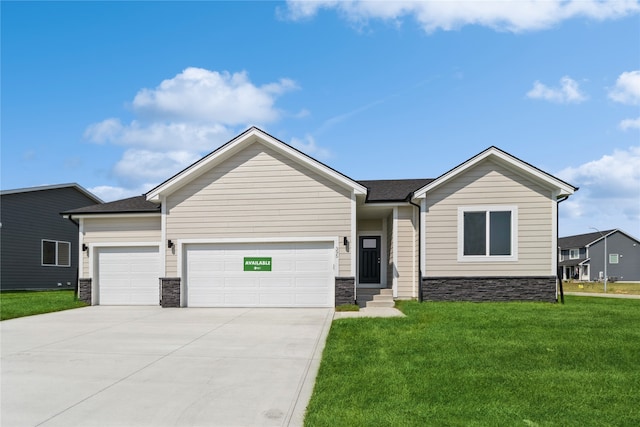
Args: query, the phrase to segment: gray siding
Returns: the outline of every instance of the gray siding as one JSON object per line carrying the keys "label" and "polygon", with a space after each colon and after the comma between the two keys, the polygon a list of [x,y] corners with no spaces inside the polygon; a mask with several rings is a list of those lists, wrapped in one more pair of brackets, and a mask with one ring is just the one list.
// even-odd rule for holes
{"label": "gray siding", "polygon": [[[607,237],[607,250],[608,254],[618,254],[619,261],[618,264],[607,263],[607,277],[614,278],[619,281],[640,281],[640,244],[622,233],[617,232]],[[604,273],[604,240],[600,240],[589,248],[588,252],[590,268],[589,275],[591,280],[598,280],[600,270]]]}
{"label": "gray siding", "polygon": [[[77,226],[69,220],[62,217],[60,212],[96,204],[93,200],[72,187],[68,187],[3,195],[0,200],[1,241],[0,250],[0,285],[2,290],[53,289],[63,288],[74,289],[77,281],[78,253],[78,241],[79,231]],[[42,266],[41,249],[43,239],[69,242],[71,246],[71,263],[70,267]],[[57,283],[63,284],[60,288]]]}

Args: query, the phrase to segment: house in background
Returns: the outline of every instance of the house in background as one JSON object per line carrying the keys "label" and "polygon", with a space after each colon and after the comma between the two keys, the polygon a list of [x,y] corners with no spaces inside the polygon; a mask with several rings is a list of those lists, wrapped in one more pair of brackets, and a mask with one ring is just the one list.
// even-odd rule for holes
{"label": "house in background", "polygon": [[619,229],[613,229],[600,232],[595,232],[565,237],[558,239],[559,253],[559,265],[562,270],[562,280],[603,281],[605,272],[605,238],[607,247],[606,256],[608,281],[640,282],[640,240]]}
{"label": "house in background", "polygon": [[526,300],[557,301],[557,204],[578,189],[493,146],[434,179],[356,181],[310,157],[254,126],[142,196],[65,212],[66,216],[79,223],[81,242],[89,249],[82,254],[79,291],[82,299],[93,304],[117,305],[130,304],[202,307],[330,307],[354,302],[363,290],[389,293],[394,299],[494,301],[499,300]]}
{"label": "house in background", "polygon": [[78,225],[60,216],[62,211],[103,203],[100,199],[79,185],[74,183],[0,191],[0,286],[2,290],[30,290],[68,288],[74,289],[77,283],[78,273]]}

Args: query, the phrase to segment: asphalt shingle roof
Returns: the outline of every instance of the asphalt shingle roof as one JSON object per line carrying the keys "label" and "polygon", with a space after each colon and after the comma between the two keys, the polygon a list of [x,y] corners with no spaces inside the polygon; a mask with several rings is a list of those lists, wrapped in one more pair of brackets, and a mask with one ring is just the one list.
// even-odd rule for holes
{"label": "asphalt shingle roof", "polygon": [[93,205],[64,212],[64,214],[90,214],[113,213],[149,213],[160,212],[160,205],[147,201],[145,195],[142,195],[111,202]]}
{"label": "asphalt shingle roof", "polygon": [[368,188],[367,202],[388,202],[407,201],[413,192],[432,182],[434,179],[400,179],[396,180],[363,180],[357,182]]}
{"label": "asphalt shingle roof", "polygon": [[595,232],[583,234],[564,237],[558,239],[558,246],[563,249],[580,248],[584,247],[589,244],[615,231],[615,229],[610,230],[606,230],[602,231],[602,235],[600,232]]}

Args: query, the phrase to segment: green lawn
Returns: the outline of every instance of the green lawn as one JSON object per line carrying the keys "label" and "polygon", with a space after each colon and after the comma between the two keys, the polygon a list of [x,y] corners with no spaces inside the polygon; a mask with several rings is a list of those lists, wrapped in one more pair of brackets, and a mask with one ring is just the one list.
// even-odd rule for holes
{"label": "green lawn", "polygon": [[599,298],[567,297],[565,305],[542,303],[430,303],[402,302],[399,306],[408,318],[346,319],[333,321],[312,398],[307,410],[304,426],[640,426],[640,301]]}
{"label": "green lawn", "polygon": [[[563,292],[587,292],[604,293],[604,286],[603,282],[588,282],[567,281],[563,282]],[[612,282],[607,283],[607,294],[619,294],[640,295],[640,283]]]}
{"label": "green lawn", "polygon": [[0,293],[0,320],[3,320],[32,315],[64,310],[86,306],[86,304],[75,299],[74,291],[70,290],[55,290],[51,291],[6,291]]}

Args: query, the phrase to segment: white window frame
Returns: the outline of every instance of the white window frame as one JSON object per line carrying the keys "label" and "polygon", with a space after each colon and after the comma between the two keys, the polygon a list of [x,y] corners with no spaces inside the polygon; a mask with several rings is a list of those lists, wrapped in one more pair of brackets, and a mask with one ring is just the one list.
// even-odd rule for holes
{"label": "white window frame", "polygon": [[609,256],[609,264],[619,264],[619,254],[615,253],[610,253]]}
{"label": "white window frame", "polygon": [[[71,243],[67,241],[60,241],[48,239],[41,239],[41,266],[48,267],[71,267]],[[55,264],[44,264],[44,242],[55,243]],[[60,253],[59,249],[60,243],[68,244],[68,264],[64,265],[65,264],[60,264],[59,259],[59,253]]]}
{"label": "white window frame", "polygon": [[[518,207],[513,205],[480,205],[476,206],[466,206],[458,207],[458,262],[514,262],[518,261]],[[469,212],[486,212],[487,216],[491,212],[505,212],[507,211],[511,212],[511,255],[489,255],[490,239],[487,237],[486,242],[486,255],[464,255],[464,213]],[[490,221],[486,221],[486,237],[490,235]]]}
{"label": "white window frame", "polygon": [[[575,248],[571,249],[569,249],[569,259],[571,260],[575,259],[579,259],[580,255],[580,250]],[[576,255],[574,256],[573,257],[574,250]]]}

